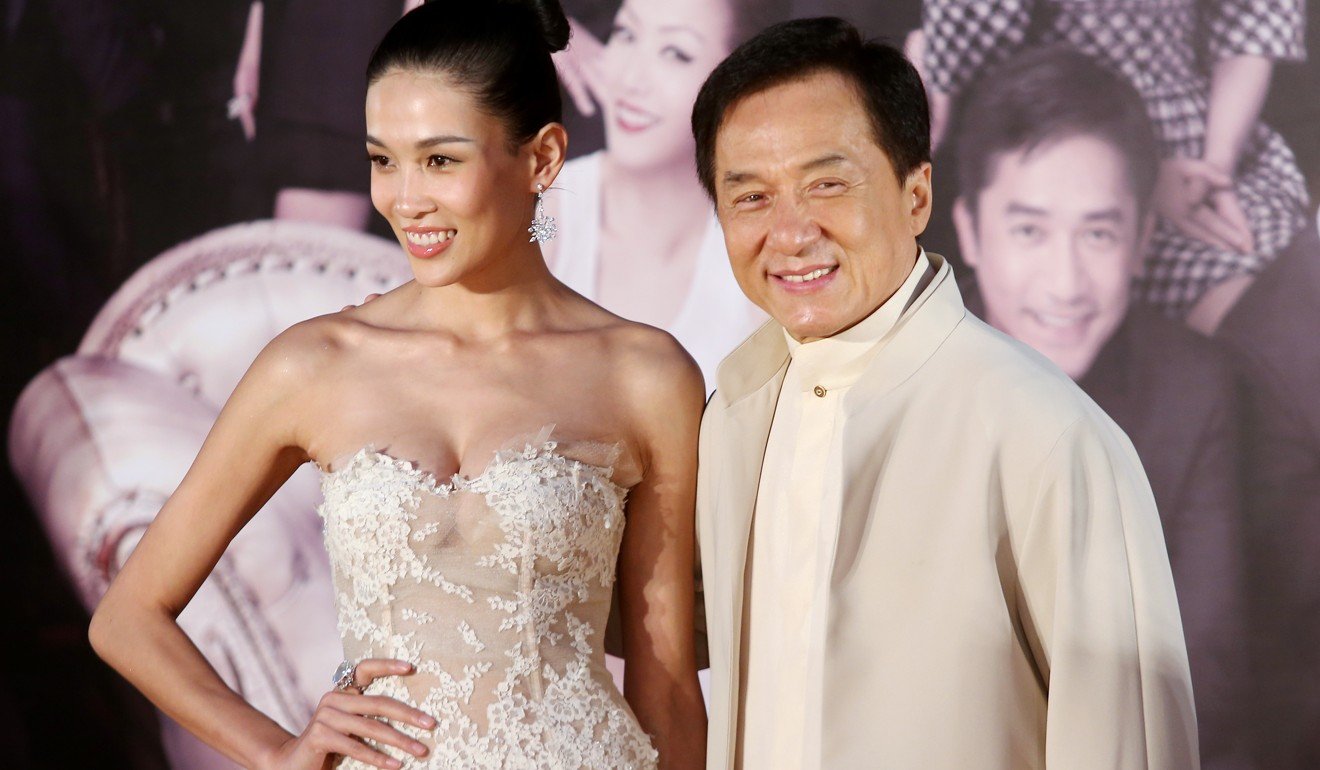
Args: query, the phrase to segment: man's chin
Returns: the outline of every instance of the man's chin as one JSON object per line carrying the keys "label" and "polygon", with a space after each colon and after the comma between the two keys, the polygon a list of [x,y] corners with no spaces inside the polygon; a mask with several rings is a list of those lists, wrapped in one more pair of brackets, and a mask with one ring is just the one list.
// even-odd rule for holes
{"label": "man's chin", "polygon": [[789,334],[798,341],[807,341],[829,337],[841,331],[841,326],[836,323],[829,323],[814,319],[808,322],[795,322],[781,323]]}
{"label": "man's chin", "polygon": [[1078,380],[1086,375],[1094,361],[1097,352],[1089,349],[1081,350],[1075,347],[1064,349],[1051,349],[1041,346],[1034,346],[1073,380]]}

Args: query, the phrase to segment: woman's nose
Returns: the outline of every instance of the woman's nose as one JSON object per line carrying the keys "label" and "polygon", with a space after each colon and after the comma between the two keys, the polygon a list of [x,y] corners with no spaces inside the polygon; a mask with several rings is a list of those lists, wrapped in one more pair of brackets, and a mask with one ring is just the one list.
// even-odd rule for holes
{"label": "woman's nose", "polygon": [[405,170],[399,174],[399,185],[395,200],[394,209],[397,214],[404,217],[413,218],[434,210],[434,202],[426,193],[420,174]]}

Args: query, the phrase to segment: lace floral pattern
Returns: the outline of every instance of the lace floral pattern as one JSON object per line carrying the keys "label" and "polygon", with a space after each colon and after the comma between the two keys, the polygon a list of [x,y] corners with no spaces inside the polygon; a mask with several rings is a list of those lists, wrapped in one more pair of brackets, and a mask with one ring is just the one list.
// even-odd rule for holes
{"label": "lace floral pattern", "polygon": [[[440,724],[432,733],[395,725],[433,748],[421,761],[387,747],[377,747],[404,762],[404,768],[556,769],[655,768],[657,755],[604,668],[603,640],[623,528],[626,490],[612,480],[614,453],[601,465],[573,458],[576,448],[551,441],[545,431],[519,448],[498,451],[485,471],[470,479],[457,475],[443,483],[413,464],[367,447],[323,477],[325,539],[335,573],[339,623],[347,658],[396,657],[414,662],[416,674],[379,680],[366,691],[400,699],[434,716]],[[340,768],[368,767],[345,759]],[[600,453],[599,445],[582,445],[586,450]]]}

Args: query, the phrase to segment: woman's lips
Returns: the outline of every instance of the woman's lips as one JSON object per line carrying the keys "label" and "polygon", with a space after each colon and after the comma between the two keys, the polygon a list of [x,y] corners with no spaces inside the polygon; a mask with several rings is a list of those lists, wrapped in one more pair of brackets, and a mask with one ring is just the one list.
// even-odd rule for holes
{"label": "woman's lips", "polygon": [[428,228],[405,228],[404,232],[408,252],[413,256],[420,259],[430,259],[440,254],[451,244],[456,236],[456,230],[450,229]]}
{"label": "woman's lips", "polygon": [[659,122],[659,117],[653,113],[649,112],[624,101],[615,102],[615,123],[621,130],[631,133],[637,133],[650,128]]}

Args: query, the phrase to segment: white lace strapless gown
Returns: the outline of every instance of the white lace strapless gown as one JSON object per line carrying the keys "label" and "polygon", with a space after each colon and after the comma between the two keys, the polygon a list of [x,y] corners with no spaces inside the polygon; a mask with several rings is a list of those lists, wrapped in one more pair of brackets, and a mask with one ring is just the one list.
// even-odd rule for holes
{"label": "white lace strapless gown", "polygon": [[[618,452],[597,444],[550,442],[548,429],[531,441],[499,452],[480,476],[439,480],[413,464],[367,447],[323,476],[325,540],[333,566],[340,628],[347,660],[384,656],[412,661],[416,674],[377,680],[365,692],[398,698],[437,718],[438,726],[431,734],[405,725],[393,725],[433,748],[424,760],[387,747],[377,747],[413,768],[457,768],[555,770],[655,768],[657,755],[605,668],[603,642],[622,531],[627,490],[611,480]],[[366,768],[363,763],[345,759],[340,768]]]}

